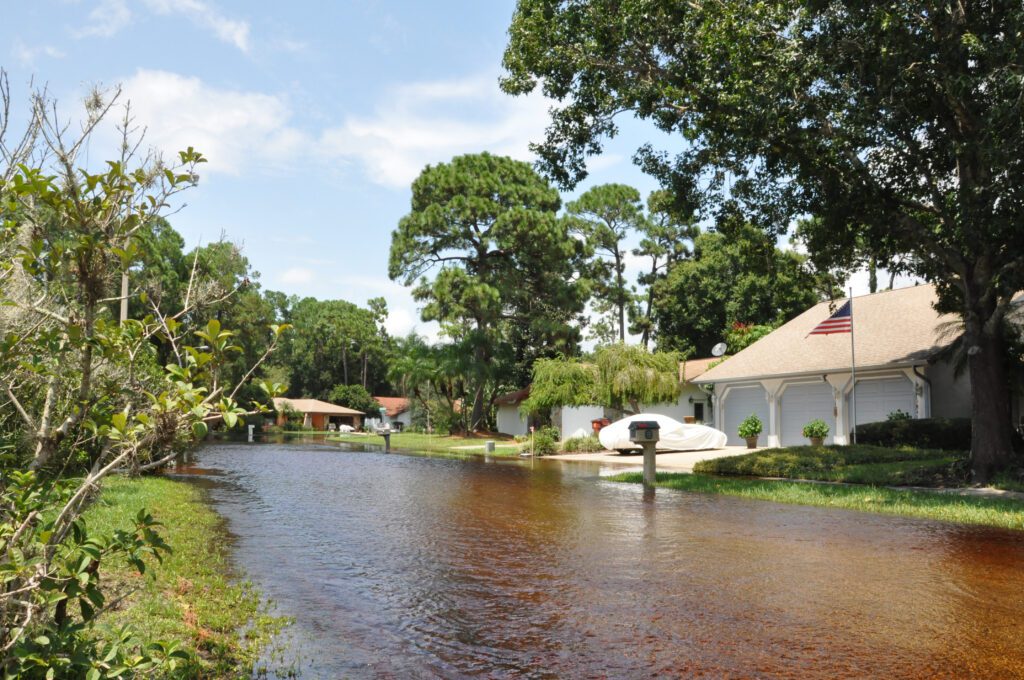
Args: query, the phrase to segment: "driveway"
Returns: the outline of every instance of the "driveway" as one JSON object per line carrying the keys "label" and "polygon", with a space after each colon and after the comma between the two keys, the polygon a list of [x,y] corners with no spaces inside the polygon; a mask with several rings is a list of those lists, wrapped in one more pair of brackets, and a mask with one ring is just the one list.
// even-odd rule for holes
{"label": "driveway", "polygon": [[[656,467],[659,472],[692,472],[694,465],[700,461],[745,454],[761,449],[750,450],[745,446],[727,446],[720,449],[693,451],[659,453],[656,457]],[[604,464],[636,468],[643,465],[643,458],[641,454],[631,455],[624,455],[609,451],[602,452],[563,454],[544,457],[553,460],[599,462]]]}

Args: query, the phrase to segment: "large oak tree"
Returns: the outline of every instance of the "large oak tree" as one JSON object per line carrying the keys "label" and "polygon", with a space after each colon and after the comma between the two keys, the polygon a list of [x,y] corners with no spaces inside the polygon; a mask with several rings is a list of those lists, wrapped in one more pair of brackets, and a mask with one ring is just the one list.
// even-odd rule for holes
{"label": "large oak tree", "polygon": [[602,139],[616,132],[615,116],[628,111],[686,142],[674,158],[648,147],[636,159],[671,184],[681,198],[698,205],[729,197],[739,200],[768,230],[782,228],[798,216],[815,215],[817,228],[807,233],[811,255],[874,244],[882,253],[914,253],[913,272],[936,283],[943,308],[958,311],[963,318],[973,398],[972,467],[977,480],[984,481],[1011,459],[1011,419],[1004,329],[1013,294],[1024,285],[1024,8],[1018,0],[933,0],[874,2],[847,0],[520,0],[511,27],[503,87],[510,93],[522,94],[539,87],[563,106],[554,109],[546,140],[537,147],[545,170],[568,186],[585,175],[585,156],[600,152]]}

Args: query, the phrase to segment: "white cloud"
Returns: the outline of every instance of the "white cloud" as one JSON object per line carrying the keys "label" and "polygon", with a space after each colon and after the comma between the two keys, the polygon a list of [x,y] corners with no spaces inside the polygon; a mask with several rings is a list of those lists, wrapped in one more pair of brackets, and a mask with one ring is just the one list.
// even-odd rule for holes
{"label": "white cloud", "polygon": [[408,187],[427,164],[444,162],[461,153],[486,151],[525,160],[533,158],[528,149],[529,142],[540,138],[548,121],[548,102],[538,95],[514,98],[500,92],[495,75],[406,84],[395,88],[377,105],[375,113],[369,116],[349,116],[340,125],[323,132],[320,150],[327,156],[356,161],[363,167],[373,182],[390,187]]}
{"label": "white cloud", "polygon": [[[220,40],[248,53],[251,47],[249,22],[224,16],[214,7],[202,0],[143,0],[143,4],[152,12],[161,16],[176,14],[182,15],[197,26],[211,32]],[[111,37],[125,28],[132,22],[134,16],[126,0],[101,0],[89,14],[87,24],[82,28],[72,32],[77,37],[97,36],[102,37]]]}
{"label": "white cloud", "polygon": [[246,21],[227,18],[209,4],[200,0],[145,0],[145,4],[154,12],[161,15],[182,14],[199,27],[212,31],[221,41],[232,45],[246,53],[250,51],[250,26]]}
{"label": "white cloud", "polygon": [[292,267],[282,272],[278,277],[279,282],[286,285],[302,286],[313,282],[314,278],[314,272],[309,269],[301,267]]}
{"label": "white cloud", "polygon": [[[851,287],[855,296],[869,294],[869,271],[865,268],[854,272],[845,283],[843,290],[848,293]],[[893,288],[898,289],[913,286],[924,282],[920,279],[909,275],[898,274],[893,281]],[[877,276],[879,290],[886,290],[889,286],[890,274],[884,269],[878,269]]]}
{"label": "white cloud", "polygon": [[297,157],[309,144],[306,135],[289,125],[291,113],[285,97],[255,92],[213,88],[196,78],[163,71],[140,70],[123,84],[126,99],[130,101],[136,121],[147,128],[147,142],[170,155],[191,145],[210,159],[202,171],[238,174],[247,169],[280,166]]}
{"label": "white cloud", "polygon": [[19,39],[16,39],[12,47],[12,56],[22,64],[29,67],[33,65],[38,57],[44,56],[53,59],[59,59],[64,57],[65,55],[62,51],[50,45],[42,45],[34,47],[30,47]]}
{"label": "white cloud", "polygon": [[102,37],[111,37],[130,24],[132,19],[132,13],[128,7],[126,0],[102,0],[88,13],[86,25],[72,33],[77,37],[97,36]]}

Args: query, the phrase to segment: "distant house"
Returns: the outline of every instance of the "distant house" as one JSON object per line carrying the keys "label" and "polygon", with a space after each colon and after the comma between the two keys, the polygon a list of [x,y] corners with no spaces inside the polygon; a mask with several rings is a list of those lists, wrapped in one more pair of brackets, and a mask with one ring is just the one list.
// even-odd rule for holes
{"label": "distant house", "polygon": [[367,423],[377,426],[388,424],[392,430],[400,431],[412,425],[411,401],[407,398],[401,397],[387,397],[375,396],[374,399],[385,409],[383,419],[379,413],[367,415]]}
{"label": "distant house", "polygon": [[814,419],[824,420],[830,427],[829,443],[848,444],[855,410],[857,424],[886,420],[889,414],[899,410],[915,418],[969,416],[971,400],[968,375],[956,376],[952,366],[937,355],[957,337],[957,315],[940,315],[933,307],[937,294],[930,284],[854,297],[853,321],[856,363],[856,398],[851,377],[851,334],[809,335],[810,331],[833,313],[828,302],[817,305],[700,376],[701,383],[712,386],[719,428],[729,436],[729,445],[742,443],[737,433],[738,423],[753,412],[764,422],[764,442],[769,446],[803,445],[802,426]]}
{"label": "distant house", "polygon": [[[682,422],[705,422],[711,419],[709,394],[701,389],[695,379],[704,373],[709,365],[718,359],[712,357],[685,361],[680,364],[680,378],[683,385],[677,402],[640,405],[643,412],[666,415]],[[624,416],[624,412],[600,406],[572,406],[554,409],[552,416],[553,424],[560,430],[563,439],[592,433],[592,421],[601,419],[618,420]],[[519,406],[529,395],[529,386],[519,391],[503,395],[496,400],[497,410],[497,426],[500,433],[513,435],[526,434],[530,424],[528,419],[519,413]]]}
{"label": "distant house", "polygon": [[328,430],[330,425],[349,425],[357,429],[362,426],[364,416],[363,412],[315,399],[274,398],[274,405],[277,412],[277,425],[282,426],[286,421],[287,417],[286,410],[294,411],[302,414],[304,427],[320,430]]}

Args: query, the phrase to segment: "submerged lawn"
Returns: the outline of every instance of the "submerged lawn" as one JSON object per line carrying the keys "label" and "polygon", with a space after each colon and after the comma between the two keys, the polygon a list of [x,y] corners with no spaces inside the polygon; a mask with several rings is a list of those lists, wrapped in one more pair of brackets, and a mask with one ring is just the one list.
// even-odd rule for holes
{"label": "submerged lawn", "polygon": [[106,483],[100,499],[90,508],[85,518],[91,531],[108,535],[118,528],[129,527],[140,508],[146,508],[163,526],[158,530],[174,551],[159,563],[151,560],[144,576],[139,576],[132,568],[119,564],[105,565],[104,582],[109,601],[125,596],[119,607],[99,619],[104,635],[127,623],[145,640],[177,640],[196,660],[181,671],[180,677],[249,677],[262,649],[285,622],[265,614],[258,594],[249,583],[233,583],[225,549],[226,538],[220,517],[203,501],[201,490],[191,484],[160,477],[146,477],[139,479],[113,478]]}
{"label": "submerged lawn", "polygon": [[[396,450],[422,452],[464,454],[483,453],[486,441],[495,440],[495,456],[509,456],[518,455],[519,445],[510,440],[484,436],[466,437],[430,434],[396,432],[391,434],[391,449]],[[335,434],[327,439],[333,441],[384,446],[383,436],[373,434]]]}
{"label": "submerged lawn", "polygon": [[767,449],[747,454],[703,461],[694,465],[694,471],[700,474],[769,477],[895,486],[925,486],[962,485],[961,468],[956,465],[966,460],[966,454],[948,451],[910,448],[892,448],[864,445],[813,447],[808,446]]}
{"label": "submerged lawn", "polygon": [[[656,486],[693,492],[718,494],[790,504],[841,508],[860,511],[1024,530],[1024,502],[1010,499],[968,497],[947,493],[890,489],[882,487],[780,481],[757,479],[732,479],[696,474],[674,473],[659,473]],[[618,482],[642,483],[641,473],[624,473],[607,479]]]}

